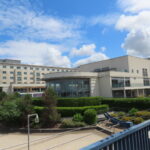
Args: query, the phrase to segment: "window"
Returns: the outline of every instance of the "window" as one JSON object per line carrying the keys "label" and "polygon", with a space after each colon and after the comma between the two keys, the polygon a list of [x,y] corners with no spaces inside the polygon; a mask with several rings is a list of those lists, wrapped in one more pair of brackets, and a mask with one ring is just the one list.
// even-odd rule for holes
{"label": "window", "polygon": [[33,80],[35,78],[30,78],[30,80]]}
{"label": "window", "polygon": [[17,77],[17,80],[20,81],[23,79],[21,77]]}
{"label": "window", "polygon": [[144,78],[144,82],[143,80],[144,84],[144,86],[150,86],[150,79],[148,78]]}
{"label": "window", "polygon": [[113,88],[124,87],[129,87],[130,85],[130,78],[126,77],[127,78],[119,77],[113,77],[112,80],[112,86]]}
{"label": "window", "polygon": [[27,72],[24,72],[24,75],[27,75]]}
{"label": "window", "polygon": [[6,68],[6,66],[3,66],[3,68]]}
{"label": "window", "polygon": [[10,74],[14,74],[15,73],[11,71]]}
{"label": "window", "polygon": [[134,73],[134,70],[132,68],[132,73]]}
{"label": "window", "polygon": [[30,70],[33,70],[33,67],[30,67]]}
{"label": "window", "polygon": [[14,77],[10,77],[11,80],[14,80]]}
{"label": "window", "polygon": [[42,68],[43,71],[45,68]]}
{"label": "window", "polygon": [[3,74],[6,74],[6,71],[3,71]]}
{"label": "window", "polygon": [[79,97],[90,96],[90,80],[88,79],[81,79],[72,78],[68,79],[59,79],[48,81],[47,85],[48,87],[52,87],[57,94],[58,96],[65,97]]}
{"label": "window", "polygon": [[137,75],[139,72],[139,70],[137,70]]}
{"label": "window", "polygon": [[36,78],[36,81],[40,81],[40,78]]}
{"label": "window", "polygon": [[36,68],[36,70],[39,70],[39,68]]}
{"label": "window", "polygon": [[17,72],[17,75],[21,75],[22,73],[21,72]]}
{"label": "window", "polygon": [[13,67],[15,66],[10,66],[11,69],[15,68]]}
{"label": "window", "polygon": [[3,84],[6,84],[6,82],[3,82]]}
{"label": "window", "polygon": [[47,72],[48,71],[51,69],[47,68]]}
{"label": "window", "polygon": [[40,76],[40,73],[36,73],[36,76]]}
{"label": "window", "polygon": [[27,69],[26,65],[24,68],[25,69]]}
{"label": "window", "polygon": [[24,77],[24,80],[27,80],[27,77]]}
{"label": "window", "polygon": [[31,72],[30,71],[30,75],[33,75],[35,73]]}
{"label": "window", "polygon": [[3,79],[6,79],[6,76],[3,76]]}
{"label": "window", "polygon": [[147,77],[148,76],[148,72],[146,68],[144,68],[142,69],[143,73],[143,76]]}
{"label": "window", "polygon": [[17,69],[21,69],[21,67],[19,66],[17,66]]}

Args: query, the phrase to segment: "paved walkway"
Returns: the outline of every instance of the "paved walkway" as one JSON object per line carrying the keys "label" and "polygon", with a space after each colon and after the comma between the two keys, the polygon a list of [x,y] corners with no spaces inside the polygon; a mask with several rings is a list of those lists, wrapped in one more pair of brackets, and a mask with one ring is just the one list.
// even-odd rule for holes
{"label": "paved walkway", "polygon": [[[92,130],[86,130],[80,131],[70,132],[63,134],[58,135],[58,133],[45,133],[31,134],[31,141],[32,141],[36,140],[38,141],[32,142],[31,142],[31,146],[30,150],[77,150],[90,144],[100,140],[108,136],[108,135],[104,133],[94,129]],[[16,133],[12,133],[10,134],[6,134],[0,135],[0,150],[27,150],[27,136],[26,134]],[[37,139],[39,139],[41,140],[37,140]],[[20,143],[20,147],[19,145]]]}

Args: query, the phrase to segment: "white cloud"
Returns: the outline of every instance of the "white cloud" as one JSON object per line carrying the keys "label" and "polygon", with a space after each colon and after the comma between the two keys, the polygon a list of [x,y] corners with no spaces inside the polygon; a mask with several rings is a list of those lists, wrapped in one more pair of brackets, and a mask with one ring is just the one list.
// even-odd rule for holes
{"label": "white cloud", "polygon": [[13,2],[14,1],[1,1],[0,4],[0,34],[6,34],[14,38],[20,39],[38,39],[43,40],[47,39],[54,40],[61,40],[67,38],[71,38],[80,36],[78,31],[77,29],[79,24],[72,20],[66,20],[58,18],[51,16],[46,16],[39,12],[33,11],[33,9],[29,8],[25,5],[17,5],[17,1]]}
{"label": "white cloud", "polygon": [[150,11],[143,11],[135,15],[121,15],[116,24],[116,28],[120,30],[125,30],[129,31],[133,30],[137,31],[135,30],[150,30]]}
{"label": "white cloud", "polygon": [[78,66],[84,64],[85,64],[98,61],[106,59],[108,59],[108,58],[104,53],[98,52],[96,53],[95,51],[95,53],[88,57],[83,59],[81,59],[74,63],[76,64],[73,65]]}
{"label": "white cloud", "polygon": [[148,0],[127,0],[125,1],[121,0],[117,1],[119,2],[125,12],[127,11],[131,13],[129,13],[121,15],[116,24],[116,29],[120,30],[124,30],[128,32],[128,33],[123,43],[122,44],[122,48],[124,48],[129,55],[133,55],[145,57],[149,57],[150,55],[150,42],[149,44],[150,38],[150,1]]}
{"label": "white cloud", "polygon": [[24,63],[31,64],[33,64],[48,65],[53,66],[70,67],[71,63],[68,57],[67,56],[63,56],[60,50],[64,48],[63,47],[46,43],[40,43],[32,42],[25,40],[27,41],[10,41],[3,43],[0,44],[0,56],[2,57],[6,57],[7,55],[7,58],[18,59],[22,60]]}
{"label": "white cloud", "polygon": [[118,0],[118,3],[124,11],[129,12],[133,12],[133,13],[145,10],[150,10],[150,0]]}
{"label": "white cloud", "polygon": [[119,15],[117,14],[109,14],[105,15],[101,15],[93,17],[92,16],[89,20],[90,24],[95,25],[99,24],[102,25],[102,24],[107,25],[111,25],[115,24],[118,19]]}
{"label": "white cloud", "polygon": [[103,52],[106,51],[107,48],[104,46],[103,46],[99,49]]}
{"label": "white cloud", "polygon": [[150,57],[150,32],[139,31],[137,32],[130,32],[127,36],[124,43],[123,45],[122,43],[122,47],[127,50],[127,54],[136,56],[145,57]]}
{"label": "white cloud", "polygon": [[71,57],[78,56],[88,56],[93,54],[94,52],[95,54],[95,48],[96,48],[95,44],[89,44],[85,45],[82,45],[82,47],[78,49],[74,48],[71,50],[70,55]]}

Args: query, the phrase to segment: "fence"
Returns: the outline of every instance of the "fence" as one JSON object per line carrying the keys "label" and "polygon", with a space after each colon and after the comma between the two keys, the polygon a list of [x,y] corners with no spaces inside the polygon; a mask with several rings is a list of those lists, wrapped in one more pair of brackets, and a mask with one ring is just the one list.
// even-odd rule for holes
{"label": "fence", "polygon": [[150,150],[150,120],[149,120],[137,125],[136,125],[130,128],[118,133],[112,135],[108,137],[107,138],[90,145],[81,149],[82,150]]}

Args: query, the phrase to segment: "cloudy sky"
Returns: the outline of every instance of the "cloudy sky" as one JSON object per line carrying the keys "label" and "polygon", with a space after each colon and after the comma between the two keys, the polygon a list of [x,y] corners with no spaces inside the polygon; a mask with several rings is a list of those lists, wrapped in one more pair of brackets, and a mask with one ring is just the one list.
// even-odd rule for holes
{"label": "cloudy sky", "polygon": [[150,0],[76,0],[0,0],[0,58],[20,59],[23,63],[67,67],[75,67],[82,64],[106,59],[124,55],[130,55],[144,57],[150,57]]}

